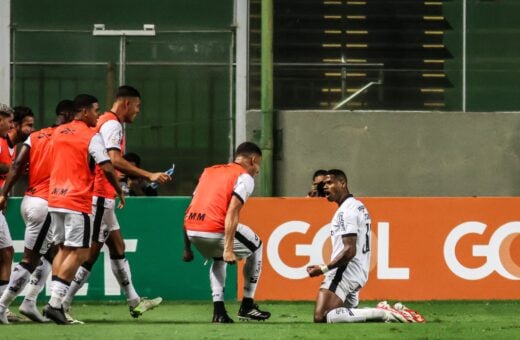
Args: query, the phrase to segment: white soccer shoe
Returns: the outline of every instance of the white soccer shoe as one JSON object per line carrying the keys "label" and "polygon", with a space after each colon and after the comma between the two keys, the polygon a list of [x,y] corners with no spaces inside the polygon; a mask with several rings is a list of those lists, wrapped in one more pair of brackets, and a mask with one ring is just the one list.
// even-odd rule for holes
{"label": "white soccer shoe", "polygon": [[387,318],[386,322],[399,322],[403,323],[412,322],[405,315],[405,314],[398,310],[391,307],[387,302],[388,301],[382,301],[377,304],[376,308],[379,309],[384,310],[390,314],[387,314]]}
{"label": "white soccer shoe", "polygon": [[70,313],[70,308],[68,311],[64,312],[66,319],[69,325],[76,325],[81,324],[79,325],[85,324],[85,322],[75,319],[74,318]]}
{"label": "white soccer shoe", "polygon": [[3,313],[0,313],[0,324],[9,324],[9,322],[7,318],[7,314],[5,310]]}
{"label": "white soccer shoe", "polygon": [[41,314],[38,310],[35,302],[27,300],[24,299],[24,300],[20,306],[19,309],[20,314],[21,314],[33,321],[41,323],[49,322],[51,321],[47,318],[41,315]]}
{"label": "white soccer shoe", "polygon": [[153,299],[141,298],[140,302],[134,307],[129,307],[129,309],[130,313],[133,318],[137,318],[146,312],[146,311],[151,310],[158,306],[162,301],[163,299],[160,297],[158,297]]}

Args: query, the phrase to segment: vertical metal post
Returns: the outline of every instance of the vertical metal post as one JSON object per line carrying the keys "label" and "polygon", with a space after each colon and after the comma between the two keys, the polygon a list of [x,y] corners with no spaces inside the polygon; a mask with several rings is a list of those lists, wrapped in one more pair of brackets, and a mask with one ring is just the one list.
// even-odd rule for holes
{"label": "vertical metal post", "polygon": [[273,25],[273,0],[262,0],[261,7],[261,107],[262,117],[261,140],[261,147],[263,155],[262,161],[261,182],[261,196],[272,196],[273,188],[273,148],[274,144],[273,139],[273,53],[272,45]]}
{"label": "vertical metal post", "polygon": [[10,90],[11,86],[10,82],[11,78],[11,66],[10,62],[11,56],[11,41],[10,43],[11,35],[11,12],[10,8],[11,4],[11,0],[0,0],[0,41],[2,42],[2,46],[0,49],[0,102],[9,105],[10,103]]}
{"label": "vertical metal post", "polygon": [[126,59],[126,35],[121,35],[120,38],[120,43],[119,64],[119,86],[125,85]]}
{"label": "vertical metal post", "polygon": [[466,112],[467,107],[466,106],[467,96],[466,98],[467,84],[466,85],[467,77],[466,71],[467,63],[467,0],[463,0],[462,4],[463,8],[462,13],[463,18],[462,19],[462,59],[462,112]]}
{"label": "vertical metal post", "polygon": [[249,4],[250,0],[235,0],[235,12],[234,25],[236,28],[236,61],[235,84],[235,143],[239,144],[246,141],[246,114],[249,91],[248,77],[249,43],[248,35],[249,31]]}

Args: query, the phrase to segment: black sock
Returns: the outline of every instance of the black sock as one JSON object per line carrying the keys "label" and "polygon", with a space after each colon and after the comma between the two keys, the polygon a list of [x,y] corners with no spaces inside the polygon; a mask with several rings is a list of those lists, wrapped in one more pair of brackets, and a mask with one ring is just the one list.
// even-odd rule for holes
{"label": "black sock", "polygon": [[223,301],[215,301],[214,304],[214,314],[224,314],[226,313],[225,306]]}
{"label": "black sock", "polygon": [[248,310],[252,308],[254,303],[254,300],[251,298],[243,298],[240,309],[241,308],[242,309]]}

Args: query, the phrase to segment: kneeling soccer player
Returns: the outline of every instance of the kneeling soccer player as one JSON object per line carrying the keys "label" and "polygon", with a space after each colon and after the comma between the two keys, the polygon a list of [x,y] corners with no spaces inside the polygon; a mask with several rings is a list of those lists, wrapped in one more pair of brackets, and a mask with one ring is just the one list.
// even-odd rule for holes
{"label": "kneeling soccer player", "polygon": [[324,181],[324,191],[328,200],[337,203],[339,207],[335,213],[331,223],[332,254],[330,264],[312,265],[307,268],[308,274],[313,277],[325,275],[317,297],[314,314],[314,322],[326,323],[378,321],[382,322],[399,321],[393,314],[393,310],[380,308],[357,308],[359,301],[359,291],[367,283],[370,264],[370,232],[371,222],[369,213],[363,203],[353,197],[348,190],[346,174],[342,171],[336,169],[328,171]]}

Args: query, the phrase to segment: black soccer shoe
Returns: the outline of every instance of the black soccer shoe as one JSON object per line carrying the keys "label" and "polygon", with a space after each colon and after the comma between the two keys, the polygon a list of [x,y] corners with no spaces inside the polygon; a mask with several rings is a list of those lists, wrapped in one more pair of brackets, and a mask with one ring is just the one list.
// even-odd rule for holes
{"label": "black soccer shoe", "polygon": [[218,313],[213,315],[212,323],[234,323],[233,319],[230,318],[226,312],[222,313]]}
{"label": "black soccer shoe", "polygon": [[44,307],[43,312],[43,316],[44,316],[53,321],[57,324],[65,324],[63,325],[69,324],[64,312],[63,306],[58,309],[59,308],[54,308],[48,304]]}
{"label": "black soccer shoe", "polygon": [[238,313],[238,318],[243,321],[255,320],[258,321],[264,321],[270,318],[271,314],[270,312],[260,310],[257,304],[253,304],[250,309],[246,310],[245,309],[241,307]]}

